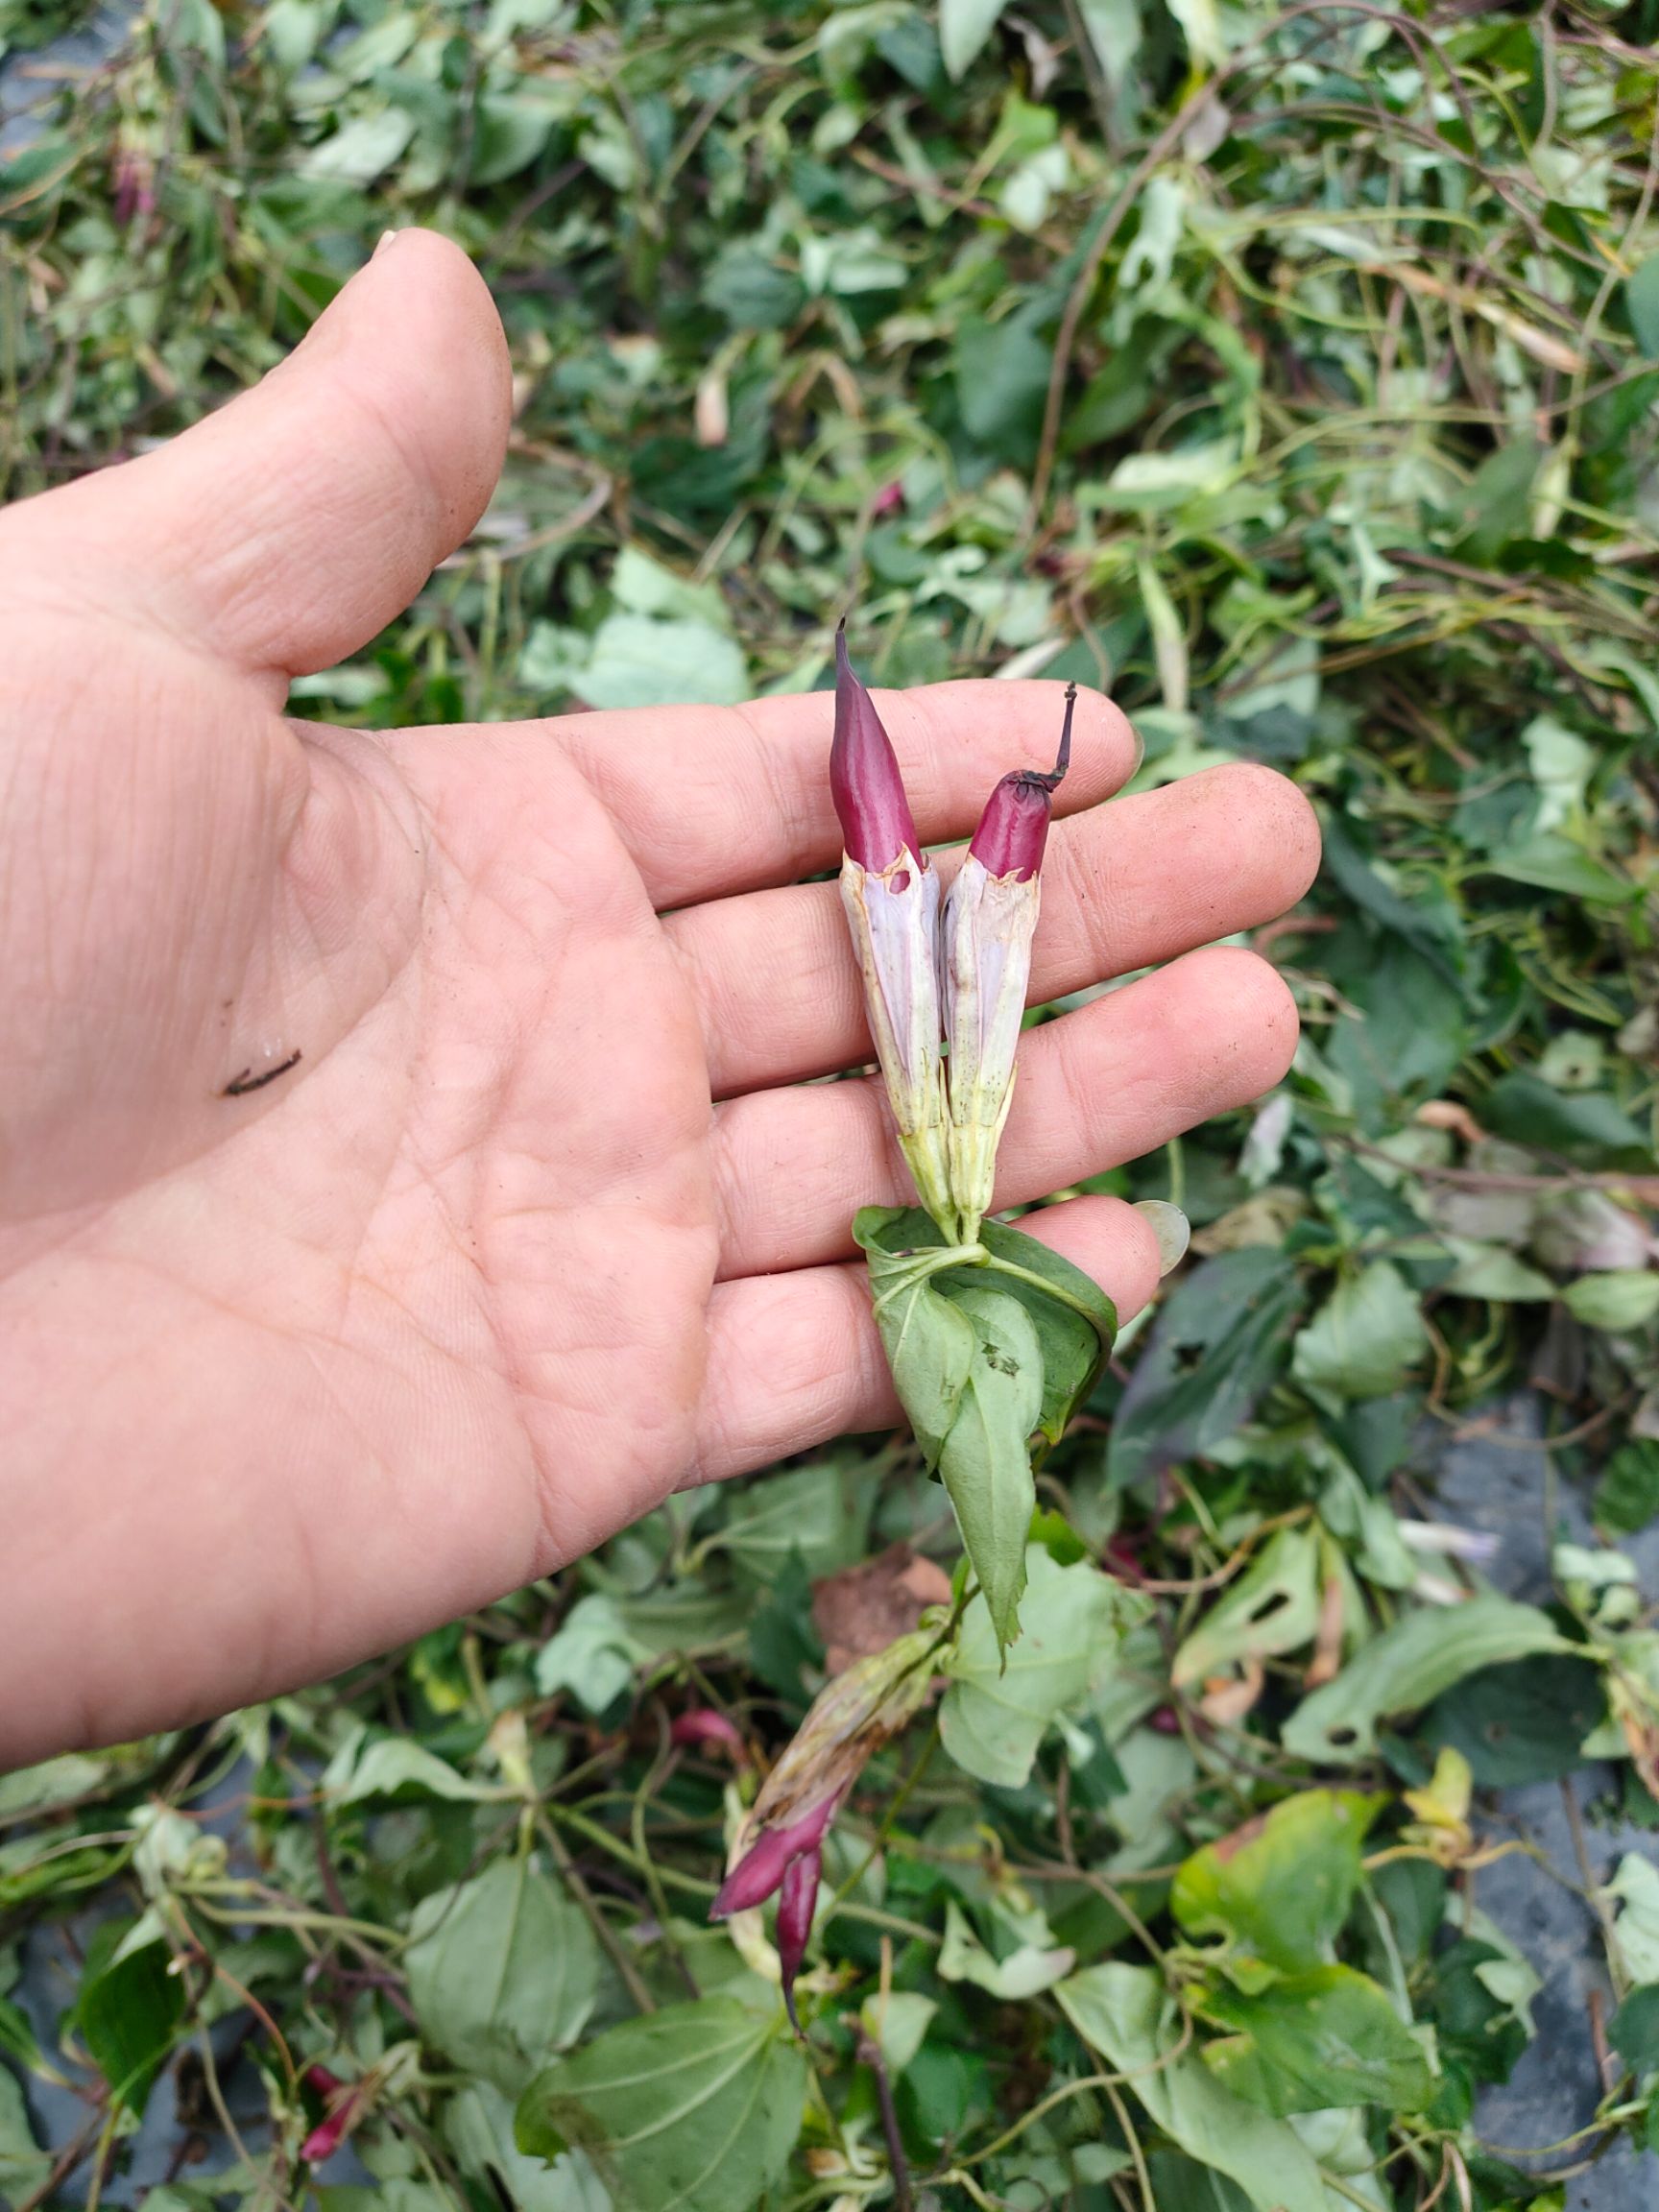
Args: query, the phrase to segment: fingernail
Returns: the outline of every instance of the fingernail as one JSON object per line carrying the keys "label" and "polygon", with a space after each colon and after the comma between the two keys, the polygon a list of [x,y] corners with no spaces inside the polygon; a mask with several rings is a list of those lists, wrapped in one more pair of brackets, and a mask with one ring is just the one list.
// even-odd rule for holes
{"label": "fingernail", "polygon": [[401,233],[397,229],[389,228],[382,232],[373,250],[373,258],[379,256]]}
{"label": "fingernail", "polygon": [[1136,1208],[1149,1223],[1157,1240],[1160,1258],[1160,1277],[1167,1276],[1186,1255],[1190,1240],[1190,1223],[1182,1209],[1166,1201],[1148,1200],[1137,1202]]}

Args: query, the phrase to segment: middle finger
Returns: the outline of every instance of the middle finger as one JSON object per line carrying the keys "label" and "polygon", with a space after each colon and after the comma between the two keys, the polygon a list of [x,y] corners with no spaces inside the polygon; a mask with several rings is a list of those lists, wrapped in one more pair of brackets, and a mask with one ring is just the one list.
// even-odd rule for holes
{"label": "middle finger", "polygon": [[[1023,1036],[1012,1108],[998,1155],[996,1209],[1027,1203],[1152,1149],[1208,1118],[1257,1098],[1283,1078],[1296,1047],[1297,1014],[1286,983],[1266,962],[1241,949],[1213,948],[1195,952]],[[851,1253],[853,1214],[860,1205],[914,1203],[879,1086],[867,1078],[746,1094],[716,1108],[713,1154],[723,1279],[823,1263]]]}
{"label": "middle finger", "polygon": [[[1172,957],[1274,918],[1303,896],[1318,865],[1319,838],[1313,811],[1294,783],[1268,769],[1241,763],[1214,768],[1155,791],[1097,806],[1052,828],[1046,866],[1043,914],[1034,948],[1030,996],[1033,1003]],[[702,1018],[713,1094],[717,1098],[842,1070],[872,1058],[859,978],[836,885],[817,883],[713,901],[665,918],[664,926],[685,963]]]}

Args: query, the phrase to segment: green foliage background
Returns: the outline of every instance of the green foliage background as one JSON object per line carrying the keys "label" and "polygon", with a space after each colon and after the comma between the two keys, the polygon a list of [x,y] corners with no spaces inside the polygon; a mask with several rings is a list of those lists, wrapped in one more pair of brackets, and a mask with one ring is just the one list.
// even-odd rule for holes
{"label": "green foliage background", "polygon": [[[1659,7],[1254,6],[1197,0],[730,5],[152,0],[117,56],[42,106],[43,130],[0,160],[0,494],[21,496],[165,436],[280,358],[389,224],[431,223],[473,253],[501,304],[519,375],[513,456],[486,524],[370,653],[299,687],[305,711],[362,724],[483,718],[820,685],[843,607],[871,679],[894,685],[1012,667],[1107,685],[1144,737],[1139,789],[1243,756],[1293,774],[1324,815],[1328,872],[1295,920],[1256,936],[1297,992],[1307,1041],[1283,1093],[1093,1187],[1180,1200],[1197,1246],[1049,1466],[1034,1570],[1054,1666],[963,1680],[875,1767],[839,1827],[807,1984],[808,2057],[784,2040],[765,1944],[702,1927],[741,1771],[667,1743],[676,1712],[716,1705],[775,1750],[822,1675],[807,1586],[901,1537],[950,1555],[941,1500],[902,1443],[854,1442],[768,1481],[684,1499],[587,1563],[346,1682],[193,1733],[0,1780],[0,2192],[30,2207],[120,2172],[133,2117],[171,2066],[186,2150],[151,2207],[297,2201],[312,2184],[299,2148],[328,2104],[306,2067],[361,2086],[351,2141],[391,2209],[914,2204],[1402,2211],[1561,2201],[1553,2179],[1624,2131],[1652,2140],[1659,2051],[1659,1874],[1633,1853],[1599,1904],[1612,2000],[1603,2115],[1523,2176],[1481,2146],[1470,2104],[1526,2047],[1529,1969],[1481,1915],[1446,1746],[1486,1786],[1574,1771],[1590,1744],[1625,1816],[1654,1825],[1659,1648],[1622,1542],[1659,1512],[1654,848],[1659,826]],[[1479,1562],[1422,1551],[1421,1436],[1486,1419],[1528,1381],[1603,1540],[1561,1549],[1549,1610],[1481,1592]],[[57,2049],[4,1991],[88,1903],[102,1911]],[[65,2072],[88,2093],[75,2177],[40,2149],[21,2093]],[[16,65],[68,12],[0,0],[0,46]],[[1270,1806],[1296,1851],[1205,1849]]]}

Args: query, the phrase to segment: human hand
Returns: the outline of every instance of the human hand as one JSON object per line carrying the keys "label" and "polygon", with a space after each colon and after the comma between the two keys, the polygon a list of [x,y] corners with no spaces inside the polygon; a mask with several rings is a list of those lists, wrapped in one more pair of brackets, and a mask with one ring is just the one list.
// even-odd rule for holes
{"label": "human hand", "polygon": [[[876,1085],[806,1083],[870,1051],[835,884],[797,885],[840,854],[828,782],[829,697],[368,735],[285,719],[287,682],[361,648],[468,534],[496,480],[510,413],[506,347],[484,286],[454,247],[404,232],[344,291],[290,363],[165,449],[1,514],[0,709],[0,1407],[3,1515],[0,1766],[183,1722],[331,1672],[560,1566],[685,1485],[737,1473],[898,1415],[849,1232],[855,1206],[908,1198]],[[1211,941],[1271,918],[1302,895],[1317,862],[1311,813],[1282,778],[1240,764],[1055,826],[1032,983],[1043,998],[1156,962],[1168,965],[1030,1034],[1001,1159],[998,1204],[1033,1200],[1261,1094],[1288,1067],[1297,1026],[1287,991],[1264,961]],[[965,835],[998,775],[1052,754],[1061,686],[982,682],[879,696],[925,837]],[[1126,1204],[1088,1196],[1025,1222],[1136,1311],[1159,1271],[1151,1228]],[[1093,806],[1130,773],[1134,741],[1116,709],[1085,695],[1061,812]]]}

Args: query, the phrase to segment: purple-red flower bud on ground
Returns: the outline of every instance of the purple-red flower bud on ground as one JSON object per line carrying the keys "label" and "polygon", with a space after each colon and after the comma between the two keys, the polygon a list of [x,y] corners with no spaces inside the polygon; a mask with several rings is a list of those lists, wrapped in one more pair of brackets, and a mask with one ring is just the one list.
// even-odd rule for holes
{"label": "purple-red flower bud on ground", "polygon": [[303,2078],[306,2086],[325,2099],[327,2106],[324,2118],[306,2136],[301,2148],[301,2157],[309,2164],[321,2164],[333,2155],[355,2124],[365,2104],[368,2084],[364,2080],[347,2086],[320,2064],[307,2068]]}
{"label": "purple-red flower bud on ground", "polygon": [[1052,806],[1052,794],[1068,771],[1076,686],[1068,686],[1062,733],[1056,765],[1052,772],[1016,771],[1002,779],[993,792],[969,848],[992,878],[1014,874],[1021,881],[1034,878],[1042,865]]}
{"label": "purple-red flower bud on ground", "polygon": [[922,865],[922,848],[907,801],[896,755],[869,693],[851,667],[843,623],[836,635],[835,723],[830,758],[830,786],[847,854],[867,870],[880,875],[906,850]]}
{"label": "purple-red flower bud on ground", "polygon": [[816,1846],[790,1862],[780,1888],[777,1920],[777,1938],[782,1992],[790,2022],[799,2036],[802,2032],[793,1998],[794,1984],[804,1960],[811,1929],[821,1875],[821,1850]]}
{"label": "purple-red flower bud on ground", "polygon": [[670,1725],[669,1741],[677,1748],[720,1748],[730,1751],[739,1763],[747,1763],[748,1753],[740,1733],[727,1717],[710,1708],[693,1708],[677,1716]]}
{"label": "purple-red flower bud on ground", "polygon": [[793,1823],[764,1830],[725,1880],[709,1911],[712,1921],[757,1906],[779,1889],[791,1864],[807,1853],[817,1856],[824,1836],[845,1792],[837,1790]]}

